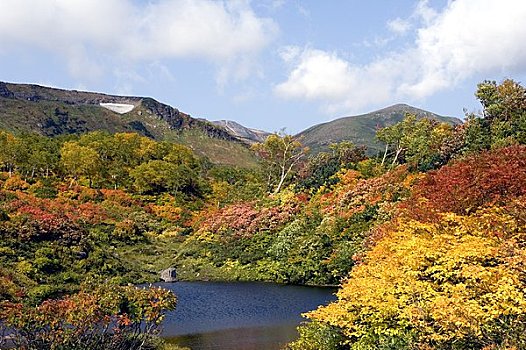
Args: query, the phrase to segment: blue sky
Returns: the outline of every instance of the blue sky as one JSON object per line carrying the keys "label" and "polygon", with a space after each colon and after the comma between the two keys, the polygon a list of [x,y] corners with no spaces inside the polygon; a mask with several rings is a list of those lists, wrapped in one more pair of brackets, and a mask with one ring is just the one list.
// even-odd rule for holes
{"label": "blue sky", "polygon": [[396,103],[406,103],[444,115],[462,117],[464,108],[471,112],[480,108],[473,96],[477,83],[485,79],[498,80],[510,78],[523,82],[526,74],[526,50],[522,47],[526,39],[526,0],[396,0],[332,0],[328,1],[270,0],[250,1],[154,0],[1,0],[0,5],[0,80],[127,95],[151,96],[195,117],[235,120],[247,126],[273,131],[285,128],[288,133],[295,133],[315,124],[344,116],[364,113]]}

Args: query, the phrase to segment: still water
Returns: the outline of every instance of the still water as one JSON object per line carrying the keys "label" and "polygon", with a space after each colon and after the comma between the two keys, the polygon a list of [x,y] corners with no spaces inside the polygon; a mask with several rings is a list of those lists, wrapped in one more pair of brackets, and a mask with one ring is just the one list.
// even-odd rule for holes
{"label": "still water", "polygon": [[177,310],[168,314],[163,324],[163,336],[171,342],[196,350],[276,350],[297,337],[296,327],[303,319],[301,313],[312,310],[335,299],[335,288],[291,286],[267,283],[259,283],[177,282],[172,284],[162,283],[158,285],[173,291],[178,297]]}

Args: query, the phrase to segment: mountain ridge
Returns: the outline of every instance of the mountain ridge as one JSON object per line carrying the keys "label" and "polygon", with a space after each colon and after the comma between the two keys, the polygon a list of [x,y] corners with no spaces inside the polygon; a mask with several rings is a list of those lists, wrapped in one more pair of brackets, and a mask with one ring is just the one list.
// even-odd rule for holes
{"label": "mountain ridge", "polygon": [[339,118],[312,126],[294,135],[301,139],[302,143],[307,146],[315,153],[326,150],[331,143],[335,143],[343,141],[350,141],[359,146],[367,146],[369,154],[373,154],[384,147],[376,140],[375,135],[376,131],[380,128],[394,124],[401,121],[407,113],[415,114],[419,118],[427,118],[448,123],[452,125],[462,123],[460,119],[452,117],[443,116],[418,108],[403,103],[400,103],[377,110],[363,114],[344,117]]}
{"label": "mountain ridge", "polygon": [[[13,132],[33,132],[47,136],[54,136],[64,134],[77,134],[99,130],[110,132],[135,132],[154,139],[177,142],[187,145],[199,154],[207,157],[213,162],[243,166],[242,161],[255,167],[256,161],[246,142],[232,135],[222,128],[206,120],[195,118],[169,105],[160,102],[150,97],[108,95],[103,93],[54,88],[33,84],[19,84],[0,81],[0,128]],[[107,107],[111,104],[133,106],[132,110],[125,109],[117,112]]]}
{"label": "mountain ridge", "polygon": [[101,103],[109,103],[132,104],[136,108],[142,105],[151,112],[167,122],[174,129],[195,128],[200,128],[212,137],[221,137],[227,140],[234,141],[238,141],[233,136],[216,127],[211,123],[202,119],[193,118],[188,114],[181,112],[176,108],[158,101],[151,97],[127,96],[112,95],[103,93],[74,90],[69,90],[43,86],[35,84],[20,84],[0,82],[0,97],[31,102],[47,101],[52,102],[59,102],[74,106],[80,106],[85,105],[101,107]]}
{"label": "mountain ridge", "polygon": [[[0,81],[0,128],[13,132],[35,132],[48,136],[64,134],[77,134],[97,130],[112,132],[137,132],[152,139],[178,142],[187,145],[199,154],[206,156],[214,162],[236,165],[246,162],[255,165],[256,161],[247,146],[256,142],[263,142],[271,132],[246,127],[234,121],[228,120],[209,121],[201,118],[195,118],[151,97],[121,96],[95,92],[62,89],[34,84],[19,84]],[[315,153],[327,149],[330,144],[346,140],[358,145],[366,145],[370,156],[384,147],[375,139],[375,133],[379,128],[391,125],[402,120],[406,113],[411,113],[420,118],[428,118],[452,124],[462,123],[461,119],[443,116],[405,104],[399,103],[369,113],[339,118],[312,126],[295,135]]]}

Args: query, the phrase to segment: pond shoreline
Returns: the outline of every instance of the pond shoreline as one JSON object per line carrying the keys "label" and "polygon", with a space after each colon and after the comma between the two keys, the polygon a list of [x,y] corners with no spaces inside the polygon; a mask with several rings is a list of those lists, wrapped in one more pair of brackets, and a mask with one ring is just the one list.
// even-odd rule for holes
{"label": "pond shoreline", "polygon": [[342,284],[310,284],[312,283],[303,284],[291,283],[274,281],[270,280],[245,279],[213,278],[200,279],[198,278],[193,279],[191,278],[185,278],[183,279],[177,279],[172,282],[165,282],[160,279],[154,282],[150,282],[153,284],[162,283],[172,284],[170,283],[187,282],[207,282],[230,283],[263,283],[283,285],[290,286],[310,287],[331,288],[340,288]]}

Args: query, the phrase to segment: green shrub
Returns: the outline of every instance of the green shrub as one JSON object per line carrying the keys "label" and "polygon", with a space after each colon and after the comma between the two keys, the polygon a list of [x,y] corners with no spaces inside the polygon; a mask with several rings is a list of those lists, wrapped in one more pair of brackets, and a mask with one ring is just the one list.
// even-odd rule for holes
{"label": "green shrub", "polygon": [[334,327],[316,322],[310,322],[302,324],[298,327],[299,339],[289,344],[286,348],[286,350],[348,350],[349,346],[345,342],[345,337],[343,337],[338,329]]}

